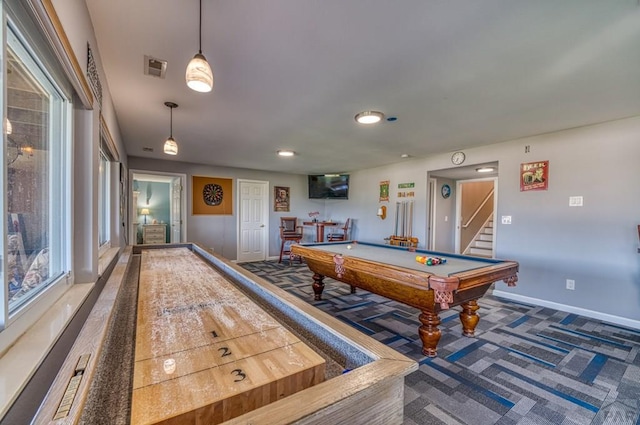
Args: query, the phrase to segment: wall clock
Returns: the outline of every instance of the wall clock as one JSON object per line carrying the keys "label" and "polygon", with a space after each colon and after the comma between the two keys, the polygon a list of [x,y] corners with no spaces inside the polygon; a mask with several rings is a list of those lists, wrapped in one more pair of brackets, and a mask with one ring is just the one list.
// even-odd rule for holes
{"label": "wall clock", "polygon": [[465,155],[463,152],[459,151],[452,154],[451,160],[454,165],[459,165],[463,163],[465,159]]}
{"label": "wall clock", "polygon": [[450,197],[451,193],[451,189],[449,185],[448,184],[444,184],[441,188],[441,194],[444,199],[446,199]]}
{"label": "wall clock", "polygon": [[203,189],[203,199],[206,204],[211,206],[215,206],[220,205],[223,199],[223,190],[221,186],[217,184],[206,184]]}

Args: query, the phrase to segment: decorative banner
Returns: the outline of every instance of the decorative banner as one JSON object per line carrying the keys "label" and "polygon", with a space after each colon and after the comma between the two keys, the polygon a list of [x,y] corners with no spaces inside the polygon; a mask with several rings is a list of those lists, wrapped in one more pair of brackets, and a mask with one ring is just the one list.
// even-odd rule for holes
{"label": "decorative banner", "polygon": [[192,215],[232,215],[233,194],[232,191],[232,179],[192,176]]}
{"label": "decorative banner", "polygon": [[544,190],[548,190],[548,183],[549,161],[542,161],[526,163],[522,163],[520,169],[520,191]]}
{"label": "decorative banner", "polygon": [[[399,191],[398,194],[398,198],[402,198],[413,197],[415,196],[415,192],[413,190],[409,191]],[[398,184],[398,188],[401,189],[410,189],[415,187],[415,182],[410,182],[412,183],[402,183]]]}
{"label": "decorative banner", "polygon": [[389,188],[390,182],[388,181],[381,181],[380,184],[380,191],[379,202],[387,201],[388,203],[389,199]]}
{"label": "decorative banner", "polygon": [[290,212],[290,187],[274,186],[274,211],[279,212]]}

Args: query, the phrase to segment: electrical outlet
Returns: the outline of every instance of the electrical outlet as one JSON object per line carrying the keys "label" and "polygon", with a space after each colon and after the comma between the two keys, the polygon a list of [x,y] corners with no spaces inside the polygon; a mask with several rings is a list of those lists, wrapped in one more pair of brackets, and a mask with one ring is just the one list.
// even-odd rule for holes
{"label": "electrical outlet", "polygon": [[501,219],[501,223],[504,224],[511,224],[511,216],[502,216]]}
{"label": "electrical outlet", "polygon": [[567,279],[566,282],[566,289],[571,290],[575,290],[575,280],[569,279]]}

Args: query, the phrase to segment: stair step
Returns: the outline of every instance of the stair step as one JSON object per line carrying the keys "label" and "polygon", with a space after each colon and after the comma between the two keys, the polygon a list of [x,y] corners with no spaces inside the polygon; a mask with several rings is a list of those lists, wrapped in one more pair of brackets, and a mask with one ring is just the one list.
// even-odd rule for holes
{"label": "stair step", "polygon": [[487,227],[486,227],[482,229],[482,233],[487,234],[493,234],[493,228]]}
{"label": "stair step", "polygon": [[491,249],[485,249],[473,247],[469,249],[468,254],[471,255],[480,256],[490,258],[494,255]]}
{"label": "stair step", "polygon": [[492,249],[493,246],[492,241],[476,240],[474,243],[473,247],[476,248]]}
{"label": "stair step", "polygon": [[493,241],[493,234],[487,234],[483,233],[479,235],[479,240],[486,241]]}

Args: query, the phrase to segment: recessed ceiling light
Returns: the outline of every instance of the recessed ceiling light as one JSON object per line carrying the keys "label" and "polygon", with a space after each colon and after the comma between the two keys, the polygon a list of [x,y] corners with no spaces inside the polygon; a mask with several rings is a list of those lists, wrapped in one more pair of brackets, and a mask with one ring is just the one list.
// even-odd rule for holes
{"label": "recessed ceiling light", "polygon": [[384,118],[384,114],[382,112],[374,111],[365,111],[358,113],[355,117],[356,121],[361,124],[374,124],[380,122]]}
{"label": "recessed ceiling light", "polygon": [[402,154],[401,157],[402,158],[409,158],[410,156],[411,155],[404,153],[406,154]]}
{"label": "recessed ceiling light", "polygon": [[486,173],[495,171],[495,168],[491,167],[480,167],[482,168],[477,168],[476,171],[480,173]]}
{"label": "recessed ceiling light", "polygon": [[279,156],[281,156],[290,157],[295,155],[295,152],[290,150],[278,150],[277,152]]}

